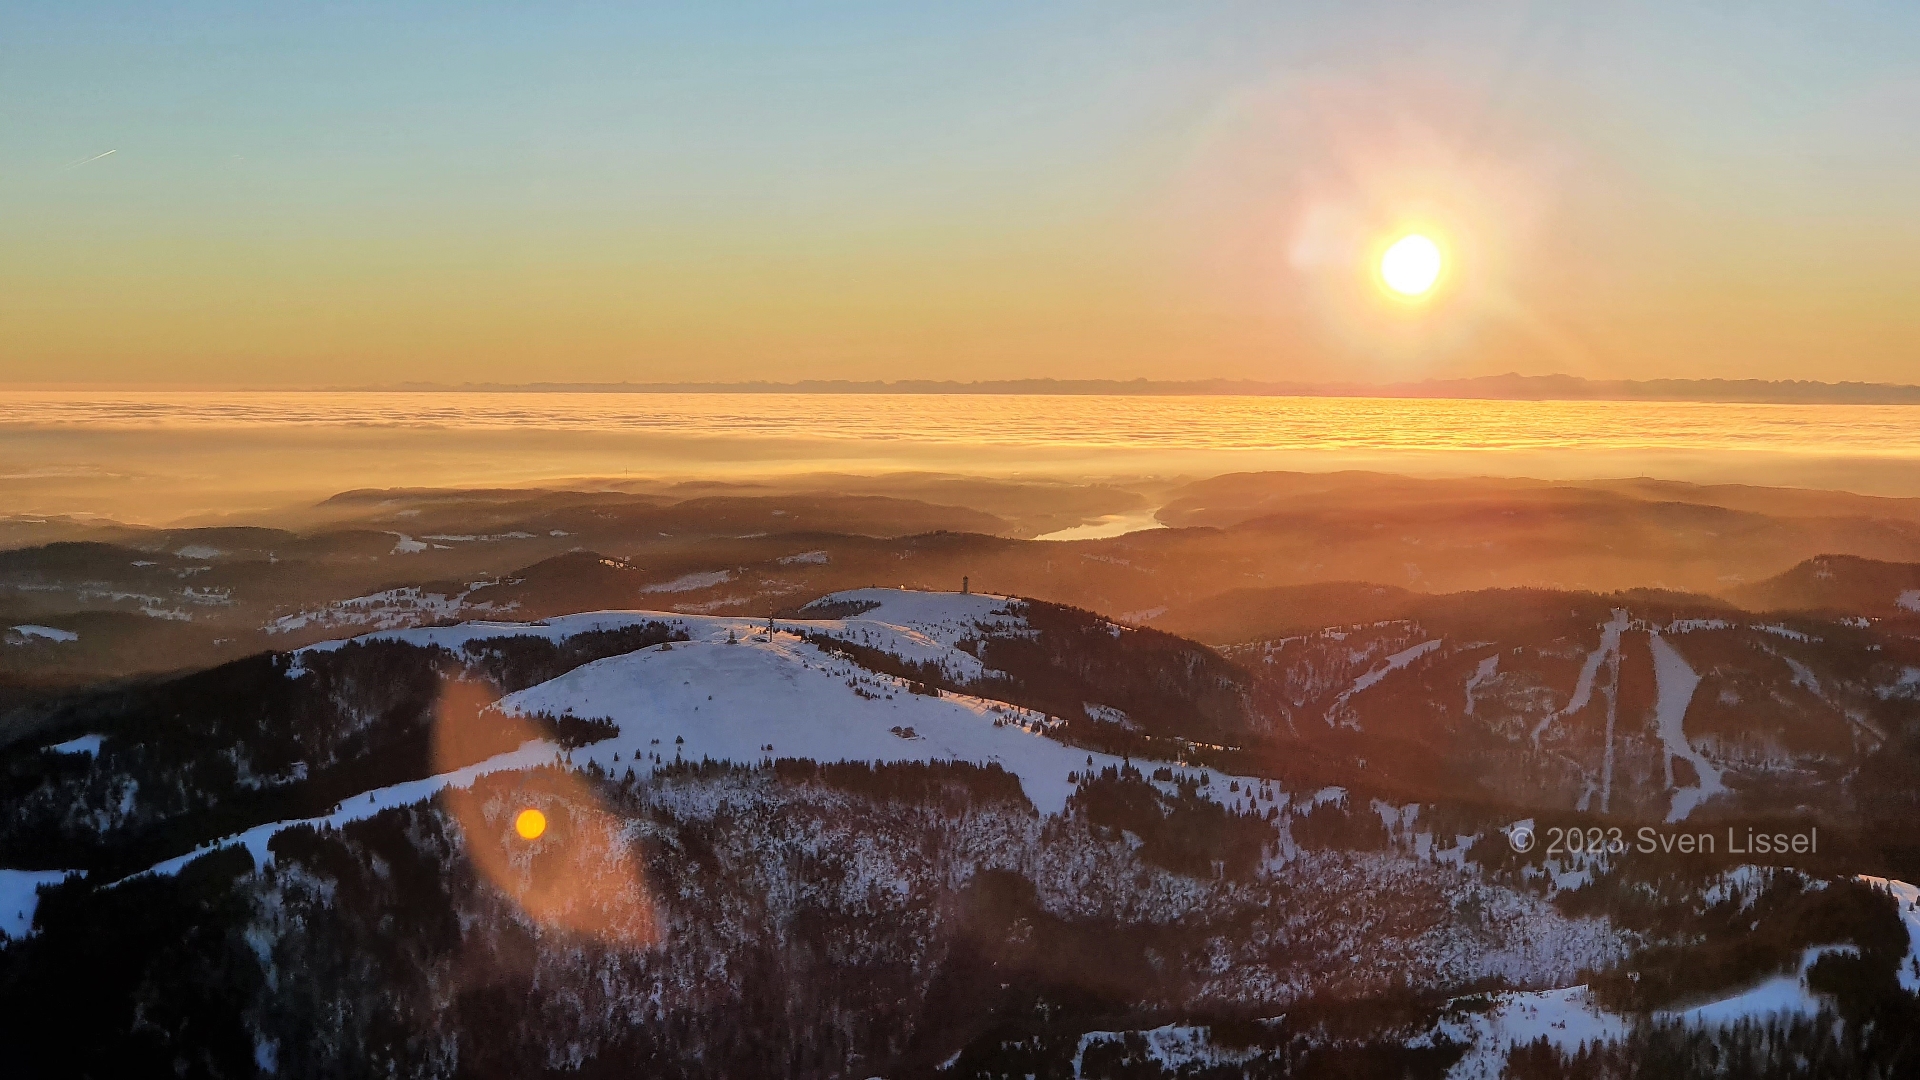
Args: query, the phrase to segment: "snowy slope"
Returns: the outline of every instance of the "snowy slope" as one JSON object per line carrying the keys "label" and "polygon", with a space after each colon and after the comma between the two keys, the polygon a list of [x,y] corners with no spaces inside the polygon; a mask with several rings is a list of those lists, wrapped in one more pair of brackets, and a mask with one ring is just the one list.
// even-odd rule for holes
{"label": "snowy slope", "polygon": [[39,902],[38,890],[41,886],[57,884],[65,879],[71,871],[46,871],[0,870],[0,940],[23,938],[31,932],[33,919]]}
{"label": "snowy slope", "polygon": [[952,646],[980,625],[1002,628],[1018,628],[1027,625],[1018,611],[1020,601],[994,594],[934,592],[887,588],[864,588],[832,594],[808,605],[809,609],[852,604],[874,606],[848,621],[865,621],[911,629],[930,639]]}
{"label": "snowy slope", "polygon": [[[571,759],[578,767],[594,762],[613,772],[635,764],[635,757],[655,752],[666,762],[703,759],[754,762],[778,757],[882,761],[958,760],[999,764],[1020,777],[1028,798],[1044,813],[1059,813],[1072,789],[1067,774],[1086,770],[1089,754],[1028,730],[1045,722],[1040,713],[987,699],[952,694],[930,697],[908,693],[906,682],[868,671],[822,650],[789,631],[763,632],[727,645],[726,631],[714,628],[703,638],[603,659],[501,700],[500,708],[514,714],[558,713],[610,718],[621,727],[619,736],[575,750]],[[1094,753],[1095,768],[1120,764],[1120,759]]]}
{"label": "snowy slope", "polygon": [[358,628],[382,629],[470,614],[500,613],[492,602],[470,602],[466,599],[474,588],[453,595],[426,591],[419,587],[403,587],[332,602],[319,609],[301,611],[276,618],[262,627],[268,635],[289,633],[313,628],[334,630]]}
{"label": "snowy slope", "polygon": [[603,630],[614,630],[656,621],[672,624],[711,622],[745,627],[752,624],[746,619],[717,619],[644,611],[604,611],[563,616],[532,623],[476,620],[454,625],[385,630],[349,638],[319,642],[294,651],[295,658],[311,653],[333,651],[353,642],[392,641],[457,650],[468,641],[500,637],[534,637],[557,642],[584,633]]}
{"label": "snowy slope", "polygon": [[[821,634],[886,650],[908,661],[940,663],[959,675],[976,675],[982,670],[978,660],[956,646],[976,634],[979,626],[1017,632],[1027,625],[1016,611],[1019,602],[986,594],[933,593],[871,588],[828,595],[809,607],[848,605],[868,608],[852,618],[777,620],[779,628]],[[317,643],[296,651],[296,655],[338,649],[349,642],[394,641],[457,650],[468,641],[505,636],[532,636],[556,642],[583,633],[657,622],[679,627],[697,639],[764,631],[765,620],[641,610],[621,610],[574,614],[534,622],[472,621],[456,625],[383,630],[351,638]]]}
{"label": "snowy slope", "polygon": [[[458,650],[468,641],[519,635],[558,641],[587,632],[658,622],[684,630],[690,638],[596,661],[503,698],[494,706],[512,715],[548,714],[610,719],[620,727],[617,736],[568,752],[540,740],[459,770],[361,793],[316,818],[266,823],[159,864],[144,873],[172,873],[209,850],[239,844],[261,865],[271,860],[266,843],[279,831],[300,824],[335,826],[429,797],[450,786],[465,786],[481,775],[554,763],[641,775],[674,762],[707,759],[753,764],[781,757],[892,762],[953,760],[997,764],[1018,776],[1028,798],[1042,814],[1060,813],[1073,789],[1068,774],[1122,764],[1122,759],[1067,746],[1043,735],[1057,722],[1032,710],[1000,701],[948,693],[932,696],[909,693],[909,682],[865,669],[806,640],[821,635],[883,650],[910,661],[938,664],[960,679],[977,678],[984,670],[976,658],[956,646],[984,625],[1017,633],[1026,627],[1015,600],[988,595],[866,589],[831,595],[819,603],[866,608],[845,619],[780,620],[770,634],[764,620],[640,611],[584,613],[530,623],[483,622],[381,631],[348,640],[386,640]],[[1235,781],[1249,787],[1253,779],[1214,773],[1199,794],[1225,803]],[[288,677],[303,677],[302,656],[342,648],[346,640],[313,644],[295,652]]]}
{"label": "snowy slope", "polygon": [[1630,626],[1629,613],[1624,609],[1614,609],[1610,621],[1603,625],[1600,644],[1586,658],[1578,674],[1575,687],[1566,707],[1548,713],[1532,730],[1532,740],[1537,747],[1542,737],[1559,718],[1582,711],[1590,702],[1598,673],[1603,663],[1618,655],[1622,633]]}
{"label": "snowy slope", "polygon": [[205,844],[183,855],[165,861],[131,877],[174,874],[192,861],[217,849],[244,846],[260,867],[274,861],[267,845],[274,835],[294,826],[337,827],[378,814],[384,810],[419,802],[447,788],[468,786],[481,776],[497,772],[532,768],[557,761],[563,751],[554,744],[536,740],[527,742],[517,749],[463,768],[358,794],[336,805],[329,813],[309,818],[270,822]]}
{"label": "snowy slope", "polygon": [[809,609],[831,604],[873,605],[870,609],[850,618],[801,624],[807,629],[852,642],[884,649],[908,661],[938,663],[960,682],[972,682],[986,671],[976,658],[956,646],[987,628],[1002,634],[1029,630],[1016,600],[987,594],[914,592],[896,589],[868,588],[833,594],[809,605]]}
{"label": "snowy slope", "polygon": [[1092,1031],[1082,1034],[1074,1059],[1074,1075],[1077,1080],[1085,1075],[1083,1065],[1088,1049],[1100,1043],[1124,1043],[1128,1034],[1136,1034],[1143,1047],[1142,1059],[1171,1074],[1183,1070],[1196,1071],[1234,1065],[1253,1059],[1259,1051],[1244,1047],[1226,1048],[1213,1042],[1210,1027],[1170,1024],[1136,1033],[1116,1031]]}
{"label": "snowy slope", "polygon": [[[1649,637],[1656,675],[1656,725],[1667,752],[1665,760],[1667,786],[1674,791],[1672,806],[1667,819],[1669,823],[1685,819],[1699,803],[1726,790],[1721,771],[1691,744],[1684,733],[1684,716],[1701,679],[1676,649],[1656,632]],[[1680,757],[1691,764],[1698,779],[1695,786],[1679,789],[1673,782],[1672,760]]]}
{"label": "snowy slope", "polygon": [[1343,722],[1357,730],[1360,725],[1351,715],[1343,716],[1343,711],[1351,698],[1377,684],[1394,672],[1406,667],[1421,657],[1442,646],[1443,641],[1432,638],[1386,657],[1381,663],[1358,677],[1350,687],[1338,695],[1327,711],[1325,721],[1331,727]]}
{"label": "snowy slope", "polygon": [[1920,888],[1902,881],[1866,876],[1861,876],[1860,880],[1888,892],[1897,902],[1901,917],[1909,935],[1909,950],[1900,967],[1898,975],[1902,988],[1912,993],[1920,993]]}
{"label": "snowy slope", "polygon": [[[1436,1032],[1456,1042],[1471,1043],[1471,1049],[1449,1074],[1450,1080],[1488,1080],[1501,1074],[1509,1050],[1544,1036],[1563,1051],[1573,1051],[1583,1043],[1618,1040],[1627,1032],[1632,1021],[1596,1005],[1584,985],[1554,991],[1491,994],[1493,1008],[1447,1019]],[[1822,998],[1808,986],[1808,972],[1823,954],[1855,952],[1852,945],[1823,945],[1804,949],[1796,972],[1772,976],[1725,997],[1683,1009],[1655,1011],[1653,1019],[1709,1027],[1723,1027],[1773,1016],[1815,1016],[1823,1006]],[[1884,889],[1897,900],[1912,943],[1899,973],[1903,989],[1920,992],[1920,888],[1898,881],[1862,876],[1860,880]]]}
{"label": "snowy slope", "polygon": [[1442,1023],[1438,1032],[1454,1042],[1471,1044],[1468,1051],[1448,1073],[1449,1080],[1493,1080],[1504,1072],[1507,1056],[1513,1047],[1529,1044],[1544,1036],[1553,1046],[1570,1053],[1583,1045],[1618,1040],[1628,1032],[1627,1020],[1598,1006],[1585,985],[1544,991],[1490,994],[1491,1007],[1482,1012],[1463,1013]]}
{"label": "snowy slope", "polygon": [[1808,985],[1807,972],[1820,957],[1828,953],[1853,953],[1857,951],[1853,946],[1816,946],[1804,950],[1797,973],[1772,976],[1729,997],[1683,1010],[1657,1012],[1656,1018],[1709,1026],[1727,1026],[1743,1021],[1779,1015],[1815,1016],[1821,1008],[1821,1000]]}
{"label": "snowy slope", "polygon": [[71,631],[35,624],[24,624],[11,627],[12,631],[24,638],[36,638],[56,642],[66,643],[78,641],[78,634]]}
{"label": "snowy slope", "polygon": [[99,734],[87,734],[45,748],[50,752],[58,754],[74,754],[95,755],[104,741],[104,736]]}

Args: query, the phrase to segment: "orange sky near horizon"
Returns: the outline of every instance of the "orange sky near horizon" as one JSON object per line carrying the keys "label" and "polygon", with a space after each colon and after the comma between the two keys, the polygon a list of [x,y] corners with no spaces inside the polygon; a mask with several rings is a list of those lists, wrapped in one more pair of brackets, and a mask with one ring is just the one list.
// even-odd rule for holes
{"label": "orange sky near horizon", "polygon": [[[986,5],[961,15],[835,4],[815,18],[749,5],[745,19],[687,12],[585,13],[544,20],[503,11],[235,13],[197,2],[166,14],[106,4],[32,13],[0,51],[13,134],[0,149],[0,383],[330,386],[397,383],[1090,378],[1388,381],[1520,371],[1606,378],[1723,377],[1912,382],[1920,329],[1920,199],[1908,178],[1920,160],[1920,91],[1899,47],[1920,25],[1911,13],[1814,15],[1781,3],[1719,13],[1640,8],[1594,14],[1489,2],[1442,14],[1395,2],[1275,11],[1243,5]],[[1377,252],[1408,230],[1432,234],[1448,254],[1440,286],[1417,306],[1391,302],[1378,285]]]}

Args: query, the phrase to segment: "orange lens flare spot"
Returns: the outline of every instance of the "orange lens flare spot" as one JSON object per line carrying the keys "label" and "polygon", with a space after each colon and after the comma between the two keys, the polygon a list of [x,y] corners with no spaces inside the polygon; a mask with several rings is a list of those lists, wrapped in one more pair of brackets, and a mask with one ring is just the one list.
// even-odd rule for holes
{"label": "orange lens flare spot", "polygon": [[527,808],[519,812],[514,821],[514,829],[520,837],[526,840],[538,839],[547,829],[547,818],[539,809]]}

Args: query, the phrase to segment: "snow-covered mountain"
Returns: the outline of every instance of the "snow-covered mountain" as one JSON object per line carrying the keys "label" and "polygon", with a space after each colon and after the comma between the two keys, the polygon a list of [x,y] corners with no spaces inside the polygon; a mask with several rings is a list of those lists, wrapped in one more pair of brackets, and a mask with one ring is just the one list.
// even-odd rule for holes
{"label": "snow-covered mountain", "polygon": [[[1877,659],[1841,672],[1824,637],[1872,627],[1700,618],[1643,601],[1553,598],[1328,628],[1219,652],[1061,605],[995,595],[869,588],[834,592],[774,619],[635,610],[388,629],[253,657],[92,701],[4,760],[10,818],[0,825],[5,985],[45,988],[0,1010],[13,1033],[56,1023],[44,1006],[84,976],[117,986],[82,1056],[93,1073],[144,1060],[146,1030],[224,1074],[327,1075],[382,1054],[404,1075],[518,1074],[671,1063],[678,1074],[755,1075],[774,1052],[786,1073],[913,1075],[1291,1075],[1303,1071],[1476,1076],[1635,1051],[1636,1040],[1734,1040],[1783,1000],[1781,1039],[1859,1012],[1861,987],[1920,985],[1911,886],[1855,879],[1856,866],[1649,862],[1616,853],[1520,851],[1508,839],[1516,826],[1608,819],[1684,826],[1735,807],[1754,766],[1711,727],[1702,696],[1776,673],[1725,657],[1760,656],[1803,694],[1768,697],[1784,729],[1854,707],[1879,724],[1905,705]],[[1560,764],[1491,787],[1477,779],[1535,757]],[[206,962],[185,966],[167,949],[193,940]],[[1847,736],[1831,752],[1871,756],[1880,748]],[[1871,846],[1838,840],[1841,861],[1870,857]],[[1435,777],[1404,783],[1416,753]]]}
{"label": "snow-covered mountain", "polygon": [[[352,795],[324,814],[258,825],[241,833],[213,839],[154,868],[166,874],[223,845],[244,845],[258,863],[270,859],[268,840],[294,824],[338,826],[487,775],[559,762],[570,768],[642,775],[690,762],[769,764],[779,757],[834,762],[961,762],[996,766],[1017,777],[1027,800],[1043,814],[1061,814],[1080,777],[1129,764],[1127,758],[1060,742],[1067,719],[1008,701],[940,690],[935,685],[863,666],[835,645],[842,642],[943,682],[985,686],[1007,678],[962,647],[992,636],[1034,637],[1027,604],[1006,597],[867,589],[828,596],[815,610],[859,612],[842,618],[766,621],[653,612],[595,612],[529,624],[483,622],[382,632],[309,646],[291,653],[284,677],[299,681],[319,659],[355,647],[394,645],[464,657],[477,668],[519,642],[564,643],[587,635],[646,629],[666,641],[593,661],[500,698],[486,708],[504,717],[567,716],[612,721],[612,735],[572,748],[539,737],[479,761]],[[1197,795],[1226,803],[1229,788],[1250,793],[1233,802],[1254,806],[1255,778],[1198,772]],[[1141,768],[1177,765],[1144,759]],[[1115,635],[1133,632],[1109,623]]]}
{"label": "snow-covered mountain", "polygon": [[1304,747],[1349,766],[1351,783],[1411,793],[1497,800],[1543,810],[1618,813],[1669,821],[1713,820],[1798,806],[1848,815],[1909,796],[1916,778],[1883,753],[1912,722],[1920,677],[1920,647],[1903,622],[1854,616],[1783,614],[1762,616],[1664,594],[1589,595],[1530,591],[1498,591],[1423,598],[1397,618],[1306,628],[1284,636],[1226,647],[1221,652],[1248,671],[1256,688],[1254,709]]}

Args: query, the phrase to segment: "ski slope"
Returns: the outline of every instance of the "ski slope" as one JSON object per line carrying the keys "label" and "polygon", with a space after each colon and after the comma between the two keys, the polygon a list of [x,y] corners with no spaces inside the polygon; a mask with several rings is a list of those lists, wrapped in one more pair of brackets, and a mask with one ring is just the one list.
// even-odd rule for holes
{"label": "ski slope", "polygon": [[1350,687],[1340,693],[1329,707],[1324,718],[1330,728],[1343,722],[1358,731],[1358,724],[1351,717],[1343,716],[1342,712],[1351,698],[1377,684],[1392,672],[1405,668],[1421,657],[1443,645],[1441,639],[1432,639],[1388,656],[1380,663],[1358,677]]}
{"label": "ski slope", "polygon": [[[1656,631],[1648,636],[1656,675],[1655,719],[1657,729],[1666,749],[1665,764],[1667,785],[1674,793],[1667,823],[1684,820],[1701,802],[1726,790],[1721,771],[1690,743],[1684,732],[1684,717],[1700,679],[1680,653]],[[1680,757],[1690,763],[1698,779],[1695,785],[1679,789],[1674,785],[1672,760]]]}
{"label": "ski slope", "polygon": [[1497,653],[1481,660],[1473,674],[1469,677],[1465,685],[1465,699],[1464,714],[1468,716],[1474,715],[1476,706],[1475,693],[1478,687],[1494,679],[1497,674],[1499,656]]}
{"label": "ski slope", "polygon": [[1601,642],[1587,657],[1576,679],[1576,685],[1566,707],[1549,713],[1536,725],[1530,735],[1536,748],[1545,732],[1560,718],[1579,712],[1590,703],[1597,676],[1603,663],[1618,654],[1622,635],[1630,624],[1629,612],[1624,609],[1614,609],[1608,622],[1602,626]]}

